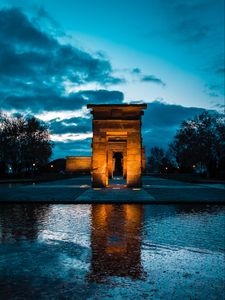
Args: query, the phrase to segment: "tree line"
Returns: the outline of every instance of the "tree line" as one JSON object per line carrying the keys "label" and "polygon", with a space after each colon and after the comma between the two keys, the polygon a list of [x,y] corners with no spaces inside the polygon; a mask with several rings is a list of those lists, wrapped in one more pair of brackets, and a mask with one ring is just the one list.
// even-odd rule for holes
{"label": "tree line", "polygon": [[4,175],[9,172],[15,175],[19,175],[23,173],[30,173],[47,163],[52,154],[53,143],[50,141],[50,137],[48,129],[45,123],[42,122],[34,117],[28,117],[20,115],[13,117],[1,114],[0,117],[0,174]]}
{"label": "tree line", "polygon": [[[189,120],[183,121],[176,133],[173,140],[166,151],[158,147],[153,147],[150,152],[149,163],[149,171],[157,173],[167,173],[172,172],[191,173],[197,171],[204,174],[208,177],[225,176],[225,129],[224,116],[216,113],[205,112]],[[53,144],[50,140],[50,135],[47,125],[34,117],[19,116],[11,117],[0,114],[0,174],[6,174],[10,168],[12,174],[19,175],[26,172],[28,173],[48,163],[48,161],[52,154]]]}
{"label": "tree line", "polygon": [[216,113],[203,112],[203,113],[189,120],[183,121],[180,127],[177,131],[173,140],[169,146],[168,151],[164,151],[162,148],[156,147],[151,148],[150,153],[149,162],[150,172],[160,173],[177,172],[187,173],[198,172],[205,175],[207,177],[225,177],[225,129],[224,116],[220,114]]}

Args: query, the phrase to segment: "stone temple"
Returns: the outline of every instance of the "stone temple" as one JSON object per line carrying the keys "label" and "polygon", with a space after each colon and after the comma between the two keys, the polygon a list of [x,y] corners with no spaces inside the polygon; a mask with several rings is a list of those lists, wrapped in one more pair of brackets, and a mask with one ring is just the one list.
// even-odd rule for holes
{"label": "stone temple", "polygon": [[92,174],[92,187],[107,187],[109,184],[109,180],[116,177],[122,177],[126,179],[126,183],[128,187],[141,187],[141,174],[145,172],[146,159],[145,158],[145,151],[142,144],[141,129],[141,119],[143,114],[143,110],[147,108],[147,104],[126,104],[100,105],[90,104],[87,106],[91,111],[93,116],[92,125],[93,132],[92,147],[92,157],[84,156],[68,156],[66,162],[66,171],[82,174]]}
{"label": "stone temple", "polygon": [[141,176],[142,172],[145,167],[145,156],[144,149],[142,145],[141,126],[141,119],[143,114],[143,110],[147,108],[147,104],[128,104],[100,105],[90,104],[86,107],[90,109],[93,115],[92,126],[93,130],[92,149],[92,165],[91,169],[92,177],[92,187],[107,187],[111,178],[117,176],[122,176],[125,178],[128,187],[141,187]]}

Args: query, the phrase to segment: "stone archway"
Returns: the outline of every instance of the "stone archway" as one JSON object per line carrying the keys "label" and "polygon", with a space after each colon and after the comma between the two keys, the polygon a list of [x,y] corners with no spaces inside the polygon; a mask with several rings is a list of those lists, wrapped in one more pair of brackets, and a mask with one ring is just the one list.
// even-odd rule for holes
{"label": "stone archway", "polygon": [[143,114],[143,110],[147,108],[147,104],[136,104],[130,105],[126,104],[114,105],[101,105],[89,104],[87,107],[92,110],[93,117],[92,126],[93,130],[92,151],[92,187],[107,187],[109,178],[112,178],[113,174],[113,155],[117,152],[122,154],[123,160],[123,175],[126,179],[128,187],[141,187],[141,172],[143,168],[144,151],[142,146],[141,127],[141,117]]}

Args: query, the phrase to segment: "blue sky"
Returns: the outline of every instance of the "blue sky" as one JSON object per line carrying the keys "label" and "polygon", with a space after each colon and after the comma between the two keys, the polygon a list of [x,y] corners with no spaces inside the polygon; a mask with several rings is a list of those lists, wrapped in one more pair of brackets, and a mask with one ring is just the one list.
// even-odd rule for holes
{"label": "blue sky", "polygon": [[1,39],[0,62],[0,104],[3,111],[9,113],[20,112],[34,114],[41,119],[49,122],[55,144],[54,157],[81,154],[90,155],[91,121],[85,106],[88,102],[103,103],[118,103],[140,101],[148,103],[148,109],[143,121],[143,129],[144,141],[148,147],[158,145],[165,148],[183,119],[191,117],[205,109],[222,111],[224,104],[224,2],[220,0],[192,0],[188,1],[180,0],[171,1],[163,0],[84,1],[68,0],[22,1],[2,1],[0,8],[0,35]]}

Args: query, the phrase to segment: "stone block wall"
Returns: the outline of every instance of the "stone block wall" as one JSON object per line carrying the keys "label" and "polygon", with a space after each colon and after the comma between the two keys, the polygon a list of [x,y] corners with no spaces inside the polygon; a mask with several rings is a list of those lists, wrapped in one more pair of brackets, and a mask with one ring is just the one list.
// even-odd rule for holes
{"label": "stone block wall", "polygon": [[90,174],[91,170],[91,159],[93,158],[86,156],[68,156],[66,160],[66,171],[68,172],[72,172],[82,174],[87,173],[85,174]]}

